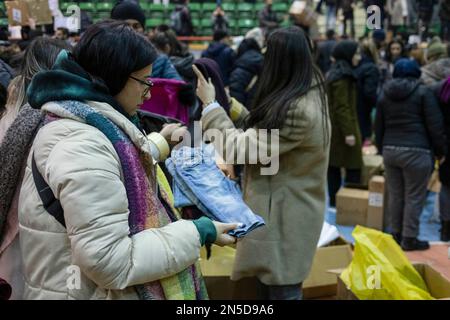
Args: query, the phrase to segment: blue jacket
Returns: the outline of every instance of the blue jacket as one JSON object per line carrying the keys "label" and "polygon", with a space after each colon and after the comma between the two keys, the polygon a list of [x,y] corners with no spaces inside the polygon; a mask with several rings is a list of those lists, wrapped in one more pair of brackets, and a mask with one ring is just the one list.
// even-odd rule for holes
{"label": "blue jacket", "polygon": [[179,80],[183,80],[169,59],[167,55],[163,54],[160,54],[157,58],[153,64],[152,74],[151,77],[154,78],[172,79]]}
{"label": "blue jacket", "polygon": [[228,86],[230,83],[230,75],[233,68],[235,58],[235,54],[232,48],[225,44],[220,42],[214,42],[209,45],[209,47],[202,53],[202,57],[211,59],[217,62],[220,68],[222,74],[222,78],[225,86]]}

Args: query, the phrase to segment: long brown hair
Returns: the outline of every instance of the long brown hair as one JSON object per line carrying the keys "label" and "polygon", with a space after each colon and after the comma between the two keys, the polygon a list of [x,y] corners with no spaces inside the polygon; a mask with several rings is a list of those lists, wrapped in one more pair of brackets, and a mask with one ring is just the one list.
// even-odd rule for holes
{"label": "long brown hair", "polygon": [[275,30],[270,36],[267,43],[267,51],[265,55],[263,69],[258,83],[254,101],[247,122],[247,127],[257,127],[263,129],[281,129],[285,123],[288,110],[304,95],[314,86],[317,86],[320,91],[321,105],[326,139],[328,140],[328,113],[324,80],[319,69],[315,66],[313,61],[311,43],[303,31],[297,26]]}

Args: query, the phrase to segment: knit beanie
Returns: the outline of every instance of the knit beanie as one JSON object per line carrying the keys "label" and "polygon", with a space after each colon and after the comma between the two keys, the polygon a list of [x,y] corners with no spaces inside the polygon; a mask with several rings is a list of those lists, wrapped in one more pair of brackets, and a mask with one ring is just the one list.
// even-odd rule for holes
{"label": "knit beanie", "polygon": [[139,22],[144,29],[145,25],[145,16],[144,12],[139,5],[129,0],[125,0],[123,1],[119,1],[111,11],[111,18],[115,20],[124,20],[133,19]]}
{"label": "knit beanie", "polygon": [[386,38],[386,32],[382,29],[375,29],[372,34],[372,38],[377,41],[380,42],[384,41]]}
{"label": "knit beanie", "polygon": [[394,66],[394,70],[393,75],[394,78],[406,78],[410,77],[414,78],[419,79],[421,75],[421,70],[419,65],[415,60],[411,60],[406,58],[400,58],[402,59],[398,59]]}
{"label": "knit beanie", "polygon": [[431,62],[442,58],[446,58],[447,56],[447,49],[446,45],[442,43],[441,39],[437,36],[436,36],[434,37],[433,37],[428,46],[427,54],[427,58],[428,62]]}

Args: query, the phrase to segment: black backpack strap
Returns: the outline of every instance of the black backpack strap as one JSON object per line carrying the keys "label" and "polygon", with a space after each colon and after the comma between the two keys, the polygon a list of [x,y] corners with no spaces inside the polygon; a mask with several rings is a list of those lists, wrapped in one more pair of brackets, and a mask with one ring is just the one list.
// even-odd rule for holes
{"label": "black backpack strap", "polygon": [[55,198],[55,197],[51,189],[42,176],[37,167],[33,152],[32,157],[32,170],[33,178],[39,194],[41,200],[46,211],[54,217],[60,224],[66,228],[64,217],[64,213],[59,200]]}

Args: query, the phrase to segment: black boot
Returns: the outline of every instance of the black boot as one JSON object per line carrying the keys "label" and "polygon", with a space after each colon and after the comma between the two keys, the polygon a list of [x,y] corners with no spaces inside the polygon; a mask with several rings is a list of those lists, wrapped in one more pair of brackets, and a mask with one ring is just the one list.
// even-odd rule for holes
{"label": "black boot", "polygon": [[404,251],[408,251],[425,250],[429,249],[429,243],[426,241],[420,241],[420,240],[416,238],[404,237],[401,243],[401,247]]}
{"label": "black boot", "polygon": [[441,223],[441,238],[440,236],[441,241],[445,242],[449,242],[450,240],[450,221],[448,221],[442,220]]}
{"label": "black boot", "polygon": [[400,245],[401,245],[402,237],[401,233],[392,233],[392,235],[395,241]]}

